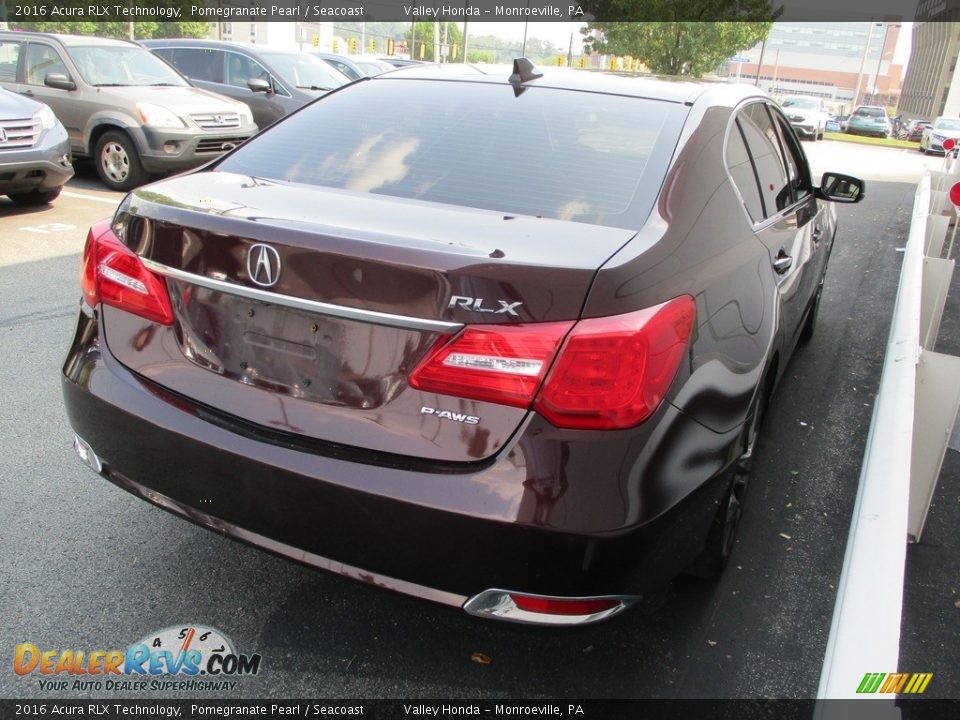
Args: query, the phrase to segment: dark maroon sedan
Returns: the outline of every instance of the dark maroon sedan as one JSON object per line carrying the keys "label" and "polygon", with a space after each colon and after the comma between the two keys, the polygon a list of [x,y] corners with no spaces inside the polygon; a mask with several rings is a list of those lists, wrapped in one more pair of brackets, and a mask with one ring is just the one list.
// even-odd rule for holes
{"label": "dark maroon sedan", "polygon": [[575,625],[613,616],[683,569],[716,575],[731,551],[762,411],[796,344],[810,338],[837,224],[828,200],[856,203],[864,194],[862,181],[830,172],[815,186],[800,144],[776,104],[754,88],[551,69],[542,76],[523,59],[510,71],[453,66],[412,68],[350,85],[297,112],[204,169],[138,189],[125,199],[114,217],[91,228],[83,260],[81,314],[63,371],[63,390],[80,457],[109,481],[188,520],[286,557],[376,585],[461,607],[473,615],[523,622]]}

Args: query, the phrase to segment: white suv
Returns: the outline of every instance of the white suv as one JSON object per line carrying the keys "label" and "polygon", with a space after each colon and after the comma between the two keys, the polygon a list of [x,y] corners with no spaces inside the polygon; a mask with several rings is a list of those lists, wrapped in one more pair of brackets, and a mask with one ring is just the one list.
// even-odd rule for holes
{"label": "white suv", "polygon": [[809,137],[814,140],[823,139],[826,123],[829,116],[821,98],[802,96],[788,96],[780,103],[791,125],[797,133],[804,137]]}

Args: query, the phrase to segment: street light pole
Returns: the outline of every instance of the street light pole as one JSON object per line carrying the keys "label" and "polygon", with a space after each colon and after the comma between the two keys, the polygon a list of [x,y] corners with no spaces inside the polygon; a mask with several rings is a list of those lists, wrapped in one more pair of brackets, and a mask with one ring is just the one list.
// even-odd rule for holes
{"label": "street light pole", "polygon": [[[876,72],[873,80],[872,93],[874,97],[874,101],[876,101],[878,79],[880,74],[884,50],[886,45],[887,35],[890,27],[888,23],[883,23],[884,29],[883,42],[882,42],[878,59]],[[880,104],[875,102],[874,102],[874,104]]]}
{"label": "street light pole", "polygon": [[863,55],[862,58],[853,100],[853,109],[855,110],[860,102],[861,90],[861,84],[865,65],[872,37],[872,32],[874,24],[871,17],[868,28],[868,33]]}

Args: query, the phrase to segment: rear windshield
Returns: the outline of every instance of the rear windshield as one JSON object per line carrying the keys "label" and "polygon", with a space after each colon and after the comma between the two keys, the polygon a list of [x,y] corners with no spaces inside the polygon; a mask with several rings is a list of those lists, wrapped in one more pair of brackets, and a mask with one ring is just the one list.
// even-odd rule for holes
{"label": "rear windshield", "polygon": [[793,107],[801,109],[808,109],[815,110],[819,109],[819,101],[812,98],[788,98],[783,101],[782,106],[785,107]]}
{"label": "rear windshield", "polygon": [[683,105],[654,100],[529,86],[518,97],[510,85],[428,80],[391,79],[363,81],[327,96],[252,139],[219,164],[224,171],[270,179],[572,221],[635,229],[643,224],[657,196],[687,111]]}
{"label": "rear windshield", "polygon": [[860,107],[855,113],[855,115],[864,117],[885,118],[887,114],[883,108],[875,107]]}
{"label": "rear windshield", "polygon": [[953,131],[960,130],[960,119],[944,118],[939,118],[935,123],[934,128],[940,130],[948,130]]}

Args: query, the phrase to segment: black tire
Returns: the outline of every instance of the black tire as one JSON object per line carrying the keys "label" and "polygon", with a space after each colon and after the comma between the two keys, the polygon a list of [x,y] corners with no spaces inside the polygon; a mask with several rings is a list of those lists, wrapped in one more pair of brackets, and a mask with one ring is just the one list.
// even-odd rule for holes
{"label": "black tire", "polygon": [[96,145],[94,156],[95,165],[100,178],[110,189],[120,191],[129,191],[144,183],[148,179],[139,159],[135,145],[128,135],[121,131],[108,131],[101,136]]}
{"label": "black tire", "polygon": [[765,380],[747,420],[742,438],[742,451],[729,472],[727,489],[722,498],[702,552],[685,571],[689,575],[705,579],[713,579],[721,575],[731,555],[742,515],[743,502],[752,471],[757,439],[765,415],[770,394],[770,383]]}
{"label": "black tire", "polygon": [[822,295],[823,285],[821,282],[798,338],[799,344],[806,344],[812,339],[815,329]]}
{"label": "black tire", "polygon": [[8,197],[16,203],[25,206],[38,206],[50,203],[58,197],[63,187],[58,187],[50,190],[42,190],[36,189],[28,192],[20,193],[9,193]]}

